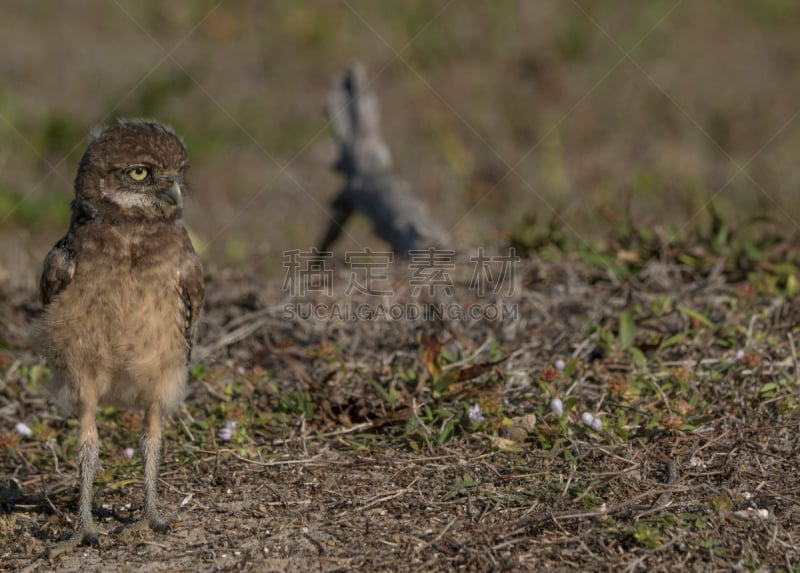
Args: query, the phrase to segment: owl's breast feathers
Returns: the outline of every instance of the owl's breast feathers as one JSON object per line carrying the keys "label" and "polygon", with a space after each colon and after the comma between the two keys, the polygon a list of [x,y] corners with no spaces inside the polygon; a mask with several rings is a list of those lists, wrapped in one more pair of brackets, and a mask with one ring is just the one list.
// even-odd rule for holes
{"label": "owl's breast feathers", "polygon": [[[43,306],[48,309],[61,293],[73,287],[93,298],[91,303],[94,307],[129,308],[137,314],[156,305],[166,309],[178,307],[178,321],[190,353],[204,297],[203,268],[184,227],[175,223],[153,224],[109,224],[97,219],[86,218],[77,222],[74,218],[70,230],[53,248],[46,257],[40,284],[40,293]],[[162,306],[152,300],[173,297],[174,303]]]}

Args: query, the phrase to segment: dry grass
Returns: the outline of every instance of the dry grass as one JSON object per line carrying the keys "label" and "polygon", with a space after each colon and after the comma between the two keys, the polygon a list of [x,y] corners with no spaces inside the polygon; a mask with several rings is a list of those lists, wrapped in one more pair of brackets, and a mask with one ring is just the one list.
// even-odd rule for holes
{"label": "dry grass", "polygon": [[[641,267],[599,268],[569,257],[556,264],[536,257],[520,265],[521,289],[505,301],[519,306],[519,319],[508,323],[285,321],[275,282],[258,288],[250,276],[226,274],[212,281],[190,400],[168,434],[161,489],[169,505],[179,509],[173,533],[122,539],[112,531],[139,511],[139,464],[122,456],[123,448],[134,445],[138,417],[109,410],[101,416],[102,463],[96,499],[103,549],[63,558],[62,570],[197,570],[517,570],[548,568],[568,570],[794,570],[800,561],[799,494],[796,478],[800,422],[795,340],[800,309],[759,262],[744,269],[730,262],[696,268],[655,258]],[[32,438],[2,433],[3,512],[0,523],[0,555],[5,566],[36,571],[51,567],[37,555],[67,531],[76,499],[72,424],[49,412],[40,394],[44,371],[23,347],[5,352],[0,409],[33,427]],[[4,323],[6,341],[23,329],[34,304],[21,292]],[[584,410],[603,420],[598,432],[581,423]],[[229,442],[217,433],[229,420],[238,422]],[[466,410],[477,403],[485,419],[471,423]],[[563,399],[563,416],[549,408],[551,397]],[[707,249],[696,247],[697,260],[716,260]],[[749,282],[731,281],[743,271],[751,273]],[[757,284],[773,284],[772,291],[757,292]]]}

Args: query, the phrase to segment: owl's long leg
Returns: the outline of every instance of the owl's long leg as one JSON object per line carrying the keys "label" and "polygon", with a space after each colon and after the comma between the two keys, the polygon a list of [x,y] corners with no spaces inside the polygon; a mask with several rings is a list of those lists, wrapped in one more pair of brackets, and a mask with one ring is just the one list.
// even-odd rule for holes
{"label": "owl's long leg", "polygon": [[71,538],[55,545],[47,551],[47,557],[53,558],[73,550],[79,545],[84,544],[99,548],[99,541],[91,510],[92,506],[93,484],[98,461],[99,442],[95,419],[96,411],[96,401],[89,396],[84,395],[79,408],[79,436],[78,440],[79,452],[78,464],[79,468],[80,497],[78,515],[78,524],[75,532]]}
{"label": "owl's long leg", "polygon": [[145,496],[143,512],[143,521],[151,528],[159,532],[167,532],[170,528],[169,523],[162,518],[157,510],[157,476],[161,450],[161,441],[162,429],[161,410],[159,404],[153,404],[146,409],[144,424],[140,444],[144,465],[144,474]]}
{"label": "owl's long leg", "polygon": [[144,485],[145,495],[142,519],[127,525],[119,531],[123,536],[144,529],[149,528],[161,533],[169,531],[171,527],[168,521],[161,516],[157,509],[157,476],[161,450],[161,441],[162,429],[161,410],[159,404],[154,404],[146,408],[142,433],[140,437],[140,446],[144,467]]}
{"label": "owl's long leg", "polygon": [[142,519],[128,525],[121,530],[122,534],[126,535],[149,527],[157,532],[165,532],[171,529],[170,524],[162,518],[157,509],[157,476],[161,450],[161,437],[162,431],[161,410],[159,404],[154,404],[146,408],[142,433],[140,437],[140,446],[144,467],[144,485],[145,495]]}

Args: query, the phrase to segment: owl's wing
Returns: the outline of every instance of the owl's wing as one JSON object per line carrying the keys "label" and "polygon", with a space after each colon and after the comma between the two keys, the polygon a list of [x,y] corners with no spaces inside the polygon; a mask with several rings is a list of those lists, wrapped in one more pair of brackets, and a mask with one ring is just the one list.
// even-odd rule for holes
{"label": "owl's wing", "polygon": [[76,253],[72,245],[70,233],[57,243],[50,251],[46,257],[43,266],[43,271],[40,281],[40,298],[43,305],[47,306],[53,298],[67,287],[74,276],[76,265]]}
{"label": "owl's wing", "polygon": [[97,212],[92,205],[78,197],[71,202],[71,217],[69,231],[51,250],[46,257],[43,266],[43,271],[40,281],[40,298],[43,305],[47,306],[53,298],[67,287],[73,278],[77,264],[74,238],[79,229],[97,216]]}
{"label": "owl's wing", "polygon": [[199,257],[195,252],[187,232],[184,239],[184,249],[178,269],[178,288],[181,304],[181,318],[188,350],[187,355],[191,353],[200,313],[204,298],[204,285],[202,268]]}

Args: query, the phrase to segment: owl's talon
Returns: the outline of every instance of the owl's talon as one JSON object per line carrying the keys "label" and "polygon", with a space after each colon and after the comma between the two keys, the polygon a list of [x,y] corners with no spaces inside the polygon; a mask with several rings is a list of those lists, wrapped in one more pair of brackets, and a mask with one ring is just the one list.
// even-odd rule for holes
{"label": "owl's talon", "polygon": [[166,533],[171,531],[172,527],[170,523],[159,516],[152,517],[146,517],[122,527],[120,530],[120,534],[125,535],[141,531],[149,528],[158,533]]}
{"label": "owl's talon", "polygon": [[167,533],[171,531],[172,527],[170,523],[166,521],[159,518],[151,518],[149,521],[150,528],[159,533]]}
{"label": "owl's talon", "polygon": [[85,531],[76,531],[69,539],[57,543],[45,551],[44,557],[51,560],[73,551],[81,545],[85,545],[96,549],[100,549],[100,543],[96,532],[90,530]]}
{"label": "owl's talon", "polygon": [[93,533],[85,533],[82,539],[82,543],[96,549],[100,549],[100,544],[99,539],[97,535]]}

